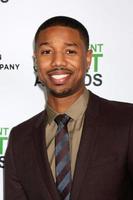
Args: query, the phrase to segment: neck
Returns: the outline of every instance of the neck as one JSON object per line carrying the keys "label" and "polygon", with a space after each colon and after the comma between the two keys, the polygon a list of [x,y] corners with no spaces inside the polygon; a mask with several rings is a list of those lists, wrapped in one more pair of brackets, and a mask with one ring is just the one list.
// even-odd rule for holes
{"label": "neck", "polygon": [[59,113],[65,113],[66,109],[67,111],[69,107],[83,94],[85,88],[81,89],[83,90],[76,92],[78,93],[75,93],[72,95],[65,97],[60,98],[53,96],[50,94],[49,93],[48,99],[48,103],[53,109],[54,110]]}

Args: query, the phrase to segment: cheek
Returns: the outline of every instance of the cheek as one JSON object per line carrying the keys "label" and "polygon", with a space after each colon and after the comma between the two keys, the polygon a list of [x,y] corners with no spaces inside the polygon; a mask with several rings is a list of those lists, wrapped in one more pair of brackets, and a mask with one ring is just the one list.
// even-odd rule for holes
{"label": "cheek", "polygon": [[47,69],[45,65],[41,63],[38,63],[38,75],[41,81],[42,80],[43,80],[46,74],[46,69]]}
{"label": "cheek", "polygon": [[79,59],[79,60],[77,64],[77,71],[81,74],[85,74],[86,72],[87,67],[87,63],[86,60],[82,59]]}
{"label": "cheek", "polygon": [[48,60],[44,61],[45,60],[41,61],[43,60],[38,60],[37,64],[38,68],[38,70],[39,72],[44,74],[49,70],[50,66],[50,62]]}
{"label": "cheek", "polygon": [[50,62],[48,60],[44,60],[43,58],[43,60],[39,59],[37,62],[37,64],[40,68],[44,69],[42,68],[48,67]]}
{"label": "cheek", "polygon": [[37,64],[42,67],[46,65],[47,67],[48,63],[49,65],[51,61],[51,57],[48,58],[44,56],[38,56],[37,59]]}
{"label": "cheek", "polygon": [[40,80],[42,81],[43,79],[43,73],[39,70],[41,69],[38,69],[38,73],[37,73]]}

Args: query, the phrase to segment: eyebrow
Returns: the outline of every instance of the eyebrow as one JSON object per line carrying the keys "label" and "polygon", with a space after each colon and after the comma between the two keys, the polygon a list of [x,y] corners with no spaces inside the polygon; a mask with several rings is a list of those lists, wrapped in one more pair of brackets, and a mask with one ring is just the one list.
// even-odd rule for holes
{"label": "eyebrow", "polygon": [[48,45],[49,45],[49,42],[43,42],[39,44],[39,46]]}
{"label": "eyebrow", "polygon": [[[78,47],[79,45],[73,42],[68,43],[70,42],[68,42],[63,43],[67,46],[73,46]],[[39,46],[48,45],[50,45],[50,43],[48,42],[43,42],[39,44]]]}
{"label": "eyebrow", "polygon": [[78,44],[77,44],[73,42],[72,43],[66,42],[65,45],[68,46],[73,46],[78,47]]}

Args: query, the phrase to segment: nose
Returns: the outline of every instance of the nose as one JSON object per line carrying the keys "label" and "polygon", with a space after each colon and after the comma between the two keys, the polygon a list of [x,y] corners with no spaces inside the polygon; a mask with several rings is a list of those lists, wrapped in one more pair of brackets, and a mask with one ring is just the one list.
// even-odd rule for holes
{"label": "nose", "polygon": [[57,67],[61,66],[65,66],[66,65],[66,61],[65,56],[63,53],[64,52],[58,52],[54,53],[54,54],[52,62],[52,66],[55,67],[56,67],[59,66]]}

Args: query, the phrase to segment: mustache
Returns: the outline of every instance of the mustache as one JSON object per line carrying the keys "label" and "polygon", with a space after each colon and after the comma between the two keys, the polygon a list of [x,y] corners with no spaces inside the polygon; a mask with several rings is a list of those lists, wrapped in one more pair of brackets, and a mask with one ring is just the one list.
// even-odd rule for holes
{"label": "mustache", "polygon": [[61,71],[69,73],[73,73],[72,72],[71,70],[66,68],[62,66],[58,67],[56,67],[48,71],[48,73],[52,73],[56,71]]}

